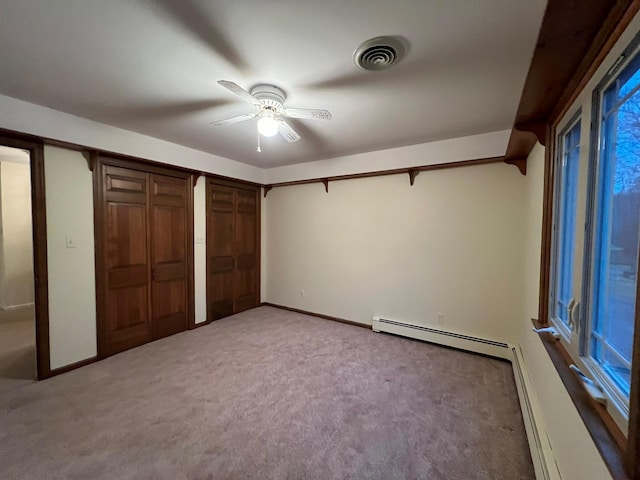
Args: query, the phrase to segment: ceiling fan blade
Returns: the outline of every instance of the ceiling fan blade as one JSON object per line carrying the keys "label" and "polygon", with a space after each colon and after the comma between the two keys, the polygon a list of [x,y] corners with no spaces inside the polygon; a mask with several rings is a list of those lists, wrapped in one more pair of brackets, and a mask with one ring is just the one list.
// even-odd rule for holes
{"label": "ceiling fan blade", "polygon": [[296,142],[301,138],[289,124],[283,120],[280,120],[279,132],[282,137],[289,142]]}
{"label": "ceiling fan blade", "polygon": [[320,109],[312,109],[290,108],[284,109],[284,113],[287,117],[305,119],[312,119],[323,120],[327,121],[332,119],[332,114],[328,110]]}
{"label": "ceiling fan blade", "polygon": [[247,91],[235,83],[230,81],[220,80],[216,83],[227,89],[247,102],[253,105],[258,107],[262,106],[262,102],[253,96]]}
{"label": "ceiling fan blade", "polygon": [[218,127],[226,126],[237,123],[251,119],[257,116],[257,112],[253,113],[244,114],[229,118],[209,123],[213,126]]}

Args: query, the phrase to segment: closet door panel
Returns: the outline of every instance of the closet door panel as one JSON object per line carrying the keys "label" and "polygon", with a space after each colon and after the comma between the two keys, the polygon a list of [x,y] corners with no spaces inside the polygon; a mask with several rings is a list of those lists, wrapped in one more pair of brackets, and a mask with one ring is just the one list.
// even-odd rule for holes
{"label": "closet door panel", "polygon": [[214,320],[228,316],[234,313],[234,293],[235,267],[236,261],[234,247],[234,235],[235,189],[210,183],[209,182],[207,192],[208,209],[207,233],[208,277],[207,283],[208,293],[208,318]]}
{"label": "closet door panel", "polygon": [[151,180],[153,188],[151,199],[151,223],[152,292],[153,338],[161,338],[187,329],[187,308],[188,304],[187,287],[187,183],[185,179],[153,174]]}
{"label": "closet door panel", "polygon": [[235,283],[235,313],[256,307],[258,303],[257,284],[257,235],[257,195],[255,190],[238,189],[236,193],[237,197],[235,222],[236,226],[235,231],[236,268]]}
{"label": "closet door panel", "polygon": [[180,282],[154,282],[153,295],[154,293],[154,322],[153,329],[154,339],[163,338],[186,330],[187,326],[186,313],[184,308],[186,293],[185,281]]}
{"label": "closet door panel", "polygon": [[149,279],[149,263],[147,243],[147,197],[148,175],[144,173],[106,165],[103,171],[104,217],[106,284],[106,337],[107,353],[112,354],[149,341],[151,334],[148,299]]}
{"label": "closet door panel", "polygon": [[112,325],[110,340],[112,354],[124,350],[146,343],[150,338],[149,316],[147,306],[147,286],[130,286],[126,288],[113,289],[110,293],[107,311],[110,319],[117,319]]}

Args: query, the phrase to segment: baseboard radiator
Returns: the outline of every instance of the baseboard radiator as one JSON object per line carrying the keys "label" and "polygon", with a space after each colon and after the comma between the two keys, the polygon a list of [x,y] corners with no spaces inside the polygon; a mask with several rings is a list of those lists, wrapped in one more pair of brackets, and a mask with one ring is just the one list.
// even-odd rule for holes
{"label": "baseboard radiator", "polygon": [[504,359],[511,360],[511,351],[508,344],[501,342],[470,336],[458,333],[387,319],[379,317],[373,317],[372,322],[372,328],[374,332],[385,332],[447,346]]}
{"label": "baseboard radiator", "polygon": [[437,344],[508,360],[512,363],[513,371],[529,445],[537,480],[562,480],[548,439],[535,393],[531,384],[520,348],[506,343],[418,325],[382,318],[377,316],[372,318],[372,331],[377,332],[384,332],[421,340]]}
{"label": "baseboard radiator", "polygon": [[512,363],[515,381],[518,392],[523,418],[537,480],[562,480],[542,419],[541,411],[533,388],[530,380],[522,352],[519,346],[511,346]]}

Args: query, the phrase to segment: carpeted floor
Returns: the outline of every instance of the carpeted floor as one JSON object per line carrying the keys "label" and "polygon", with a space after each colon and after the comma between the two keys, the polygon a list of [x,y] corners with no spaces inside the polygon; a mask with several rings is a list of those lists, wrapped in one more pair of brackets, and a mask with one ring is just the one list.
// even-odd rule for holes
{"label": "carpeted floor", "polygon": [[7,391],[33,382],[36,376],[35,331],[35,315],[33,306],[9,311],[0,311],[0,395]]}
{"label": "carpeted floor", "polygon": [[0,479],[172,479],[403,479],[504,480],[535,479],[510,364],[500,361],[276,309],[261,307],[121,354],[58,377],[8,392],[0,397]]}

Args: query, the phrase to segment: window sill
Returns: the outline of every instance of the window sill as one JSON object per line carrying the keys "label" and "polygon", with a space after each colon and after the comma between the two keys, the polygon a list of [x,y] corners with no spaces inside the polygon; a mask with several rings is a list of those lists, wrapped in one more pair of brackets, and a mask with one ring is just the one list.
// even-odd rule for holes
{"label": "window sill", "polygon": [[[569,366],[573,361],[564,346],[549,333],[540,333],[539,336],[555,368],[604,461],[614,480],[630,480],[625,468],[624,453],[628,441],[604,407],[593,400],[587,393],[578,377],[570,370]],[[531,320],[535,328],[541,328],[547,326],[534,319]]]}

